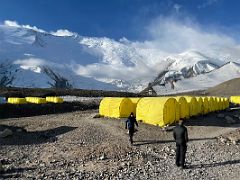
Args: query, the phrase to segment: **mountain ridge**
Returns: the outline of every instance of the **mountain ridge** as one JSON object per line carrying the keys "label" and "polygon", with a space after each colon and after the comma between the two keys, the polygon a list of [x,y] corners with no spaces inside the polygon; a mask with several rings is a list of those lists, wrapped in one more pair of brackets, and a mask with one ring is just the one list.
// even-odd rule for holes
{"label": "mountain ridge", "polygon": [[[29,87],[42,87],[46,88],[55,86],[60,87],[96,89],[140,92],[146,88],[160,85],[163,89],[168,90],[171,85],[170,91],[175,90],[174,85],[186,80],[206,74],[220,68],[227,62],[222,60],[217,59],[196,50],[190,50],[177,54],[173,54],[166,56],[161,56],[156,49],[149,49],[135,45],[136,44],[122,40],[117,41],[106,37],[84,37],[75,33],[65,36],[57,36],[42,30],[31,29],[22,27],[9,27],[5,25],[0,25],[0,62],[2,66],[0,80],[6,82],[1,84],[6,86]],[[3,67],[6,60],[11,66],[11,68]],[[200,87],[196,81],[196,87]]]}

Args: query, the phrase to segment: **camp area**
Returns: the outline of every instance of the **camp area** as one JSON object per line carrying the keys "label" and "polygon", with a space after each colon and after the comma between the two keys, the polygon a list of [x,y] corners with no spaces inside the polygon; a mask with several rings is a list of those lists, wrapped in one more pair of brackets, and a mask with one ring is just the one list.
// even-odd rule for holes
{"label": "camp area", "polygon": [[134,98],[117,98],[111,97],[103,98],[100,104],[99,109],[99,113],[101,116],[113,118],[125,118],[129,116],[131,112],[133,112],[137,120],[145,123],[162,127],[177,123],[180,119],[185,120],[189,119],[190,117],[194,117],[208,114],[209,113],[226,109],[229,107],[229,100],[225,98],[219,97],[205,97],[183,96],[171,97],[148,97],[136,98],[132,100]]}
{"label": "camp area", "polygon": [[[1,178],[8,179],[32,179],[72,179],[82,176],[85,180],[89,177],[111,179],[112,177],[132,179],[182,179],[207,179],[211,176],[220,179],[231,176],[238,177],[240,168],[239,157],[240,148],[238,140],[240,136],[238,128],[240,113],[238,109],[238,104],[233,104],[227,97],[209,96],[176,96],[154,97],[70,97],[63,97],[64,103],[48,103],[40,104],[27,102],[25,98],[16,100],[23,100],[24,104],[12,104],[5,102],[7,104],[0,104],[2,110],[12,112],[5,117],[2,117],[0,123],[0,142],[1,148],[0,157],[4,171]],[[188,169],[182,170],[175,166],[175,144],[172,131],[179,119],[183,119],[189,135],[188,149],[186,158]],[[136,117],[139,125],[133,139],[133,145],[129,144],[128,135],[125,125],[127,118],[132,111]],[[197,103],[201,104],[201,108],[195,107]],[[45,99],[53,102],[55,99]]]}

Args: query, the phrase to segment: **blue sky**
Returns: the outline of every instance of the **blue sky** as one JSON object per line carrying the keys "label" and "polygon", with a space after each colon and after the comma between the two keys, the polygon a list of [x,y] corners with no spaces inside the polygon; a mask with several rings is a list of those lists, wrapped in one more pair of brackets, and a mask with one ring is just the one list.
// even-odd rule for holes
{"label": "blue sky", "polygon": [[150,0],[0,0],[0,21],[9,20],[16,21],[20,24],[28,24],[32,26],[36,26],[47,31],[55,31],[58,29],[67,29],[85,36],[107,37],[115,39],[119,39],[125,37],[130,40],[143,40],[149,38],[149,34],[146,31],[147,27],[159,17],[172,17],[181,21],[188,18],[203,29],[213,29],[224,32],[230,36],[234,36],[239,29],[240,15],[239,6],[240,8],[240,1],[236,0]]}

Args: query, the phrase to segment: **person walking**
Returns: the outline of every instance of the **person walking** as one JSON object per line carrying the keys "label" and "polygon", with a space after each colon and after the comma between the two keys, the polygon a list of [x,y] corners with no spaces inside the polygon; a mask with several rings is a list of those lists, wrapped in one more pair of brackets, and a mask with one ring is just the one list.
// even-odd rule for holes
{"label": "person walking", "polygon": [[181,119],[178,124],[173,130],[173,134],[176,144],[176,164],[179,168],[181,166],[182,169],[186,168],[185,163],[185,158],[187,149],[188,135],[187,128],[183,125],[183,121]]}
{"label": "person walking", "polygon": [[134,116],[133,112],[131,112],[131,113],[127,120],[126,121],[125,129],[128,129],[129,139],[130,143],[133,144],[133,136],[135,131],[135,127],[134,127],[136,123],[137,128],[138,126],[138,124],[135,117]]}

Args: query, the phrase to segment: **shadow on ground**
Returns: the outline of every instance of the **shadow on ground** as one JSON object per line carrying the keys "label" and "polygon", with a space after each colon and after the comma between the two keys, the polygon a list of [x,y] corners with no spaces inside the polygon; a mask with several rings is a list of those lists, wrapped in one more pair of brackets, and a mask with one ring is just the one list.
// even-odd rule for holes
{"label": "shadow on ground", "polygon": [[[157,144],[172,143],[176,141],[172,140],[144,140],[142,141],[134,141],[134,146],[139,146],[153,144]],[[197,138],[193,139],[189,139],[190,143],[192,141],[199,141],[210,140],[214,140],[217,138]]]}
{"label": "shadow on ground", "polygon": [[233,161],[228,161],[220,162],[205,164],[191,165],[188,166],[187,169],[191,169],[202,168],[208,168],[222,166],[235,164],[239,164],[240,162],[240,160],[231,160]]}
{"label": "shadow on ground", "polygon": [[48,103],[46,104],[21,104],[17,105],[11,104],[0,104],[0,119],[7,118],[15,118],[26,117],[42,115],[50,114],[63,113],[76,111],[81,110],[85,110],[96,109],[100,106],[98,101],[93,101],[91,102],[65,102],[61,104]]}
{"label": "shadow on ground", "polygon": [[224,114],[224,116],[229,116],[233,118],[236,122],[234,124],[238,124],[240,123],[240,119],[237,117],[240,117],[240,112],[239,110],[236,110],[232,111],[222,111],[210,113],[206,115],[202,115],[195,117],[189,119],[184,121],[184,125],[189,126],[211,126],[226,127],[230,127],[234,125],[232,124],[229,124],[225,118],[221,118],[217,117],[219,113],[220,114]]}
{"label": "shadow on ground", "polygon": [[9,178],[20,178],[21,174],[27,171],[33,171],[36,169],[34,168],[29,168],[25,167],[27,168],[12,168],[5,171],[0,172],[0,178],[6,179]]}
{"label": "shadow on ground", "polygon": [[49,142],[53,142],[57,141],[58,137],[56,136],[72,131],[78,127],[63,126],[43,131],[36,131],[28,132],[24,129],[16,126],[12,126],[0,125],[0,131],[2,131],[7,128],[13,131],[13,135],[5,138],[0,138],[0,145],[26,145],[37,144],[41,144]]}

